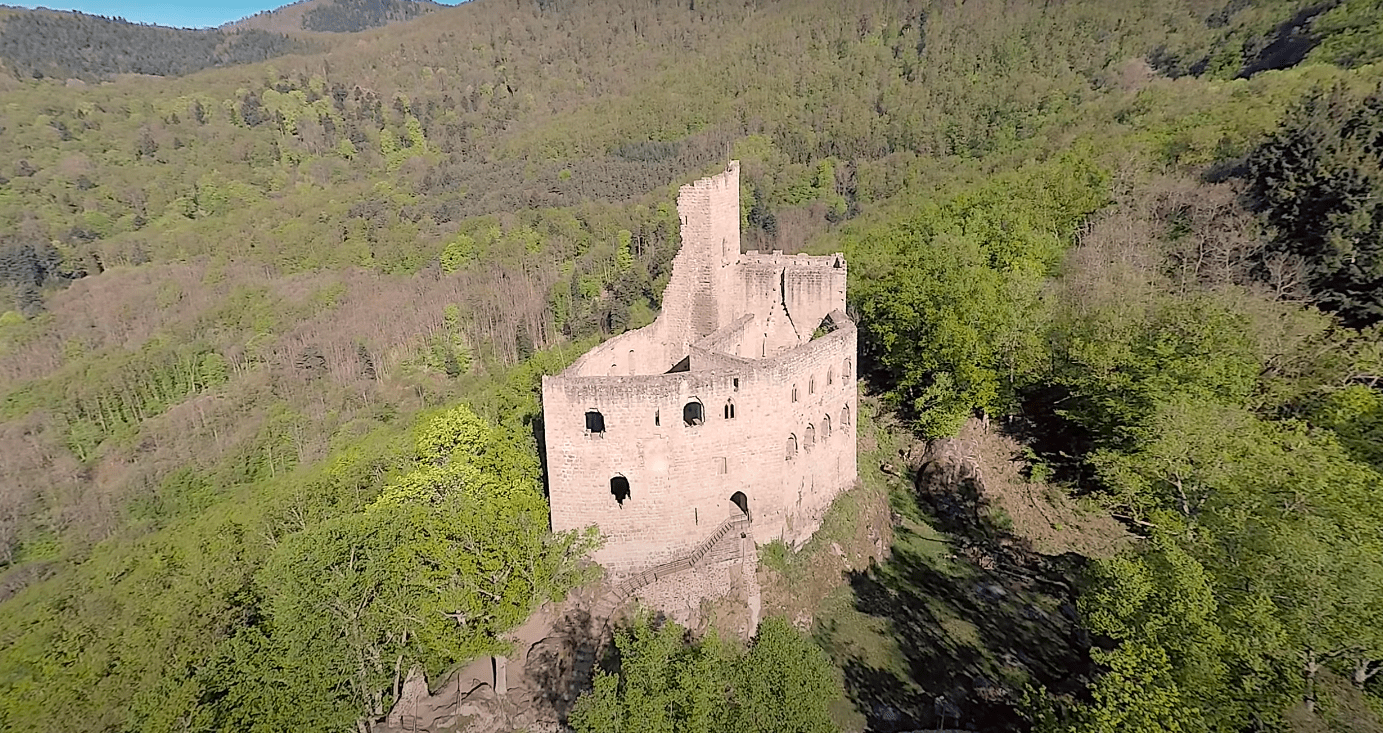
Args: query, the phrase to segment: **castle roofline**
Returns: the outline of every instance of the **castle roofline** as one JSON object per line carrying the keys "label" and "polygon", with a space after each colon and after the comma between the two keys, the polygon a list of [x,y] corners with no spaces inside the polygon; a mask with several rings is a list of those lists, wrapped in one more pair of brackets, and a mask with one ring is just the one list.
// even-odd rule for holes
{"label": "castle roofline", "polygon": [[684,185],[679,188],[679,195],[705,190],[718,190],[726,188],[731,185],[738,186],[738,175],[740,167],[740,160],[730,160],[723,172],[710,176],[706,176]]}
{"label": "castle roofline", "polygon": [[786,254],[781,250],[775,250],[770,253],[753,252],[740,254],[738,264],[769,264],[786,267],[812,267],[842,269],[846,268],[844,253],[835,253],[824,255],[810,255],[802,253],[791,255]]}
{"label": "castle roofline", "polygon": [[[751,359],[732,355],[693,344],[682,359],[668,367],[674,367],[687,361],[686,368],[656,374],[610,375],[581,374],[580,363],[575,363],[556,375],[543,375],[542,384],[565,382],[583,385],[643,385],[676,384],[691,377],[697,378],[740,375],[749,370],[767,373],[791,368],[793,364],[811,356],[819,350],[833,348],[833,342],[853,338],[858,327],[843,311],[833,310],[830,317],[835,326],[830,332],[797,347],[768,357]],[[605,344],[616,341],[612,339]]]}

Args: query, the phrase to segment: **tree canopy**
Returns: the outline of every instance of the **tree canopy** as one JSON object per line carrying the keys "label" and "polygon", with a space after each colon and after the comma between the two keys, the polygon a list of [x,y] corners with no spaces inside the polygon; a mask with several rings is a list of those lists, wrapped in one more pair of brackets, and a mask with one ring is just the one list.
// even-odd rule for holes
{"label": "tree canopy", "polygon": [[582,697],[571,715],[572,726],[581,733],[612,733],[642,731],[657,733],[731,731],[798,733],[829,733],[838,730],[828,714],[828,705],[844,693],[823,651],[780,617],[765,618],[747,649],[713,635],[689,644],[685,629],[670,621],[655,627],[645,616],[617,635],[618,670],[596,674],[593,690]]}

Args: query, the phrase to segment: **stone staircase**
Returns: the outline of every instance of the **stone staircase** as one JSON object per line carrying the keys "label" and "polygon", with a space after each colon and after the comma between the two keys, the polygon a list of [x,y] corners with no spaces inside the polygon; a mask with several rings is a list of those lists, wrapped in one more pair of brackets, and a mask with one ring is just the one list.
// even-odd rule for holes
{"label": "stone staircase", "polygon": [[730,559],[738,555],[739,549],[735,543],[720,543],[724,538],[734,532],[748,531],[750,519],[741,513],[725,520],[694,548],[673,559],[625,578],[597,602],[591,612],[592,632],[576,649],[572,671],[563,698],[570,705],[591,682],[598,651],[608,638],[613,613],[639,590],[658,580],[692,568],[710,556],[712,562]]}

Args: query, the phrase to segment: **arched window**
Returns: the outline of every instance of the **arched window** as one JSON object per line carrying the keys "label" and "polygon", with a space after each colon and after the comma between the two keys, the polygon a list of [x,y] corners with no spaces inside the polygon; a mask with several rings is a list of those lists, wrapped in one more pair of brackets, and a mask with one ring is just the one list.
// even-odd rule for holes
{"label": "arched window", "polygon": [[843,378],[847,380],[851,378],[851,367],[852,367],[850,358],[845,358],[843,366]]}
{"label": "arched window", "polygon": [[791,402],[795,403],[799,401],[799,393],[798,388],[795,383],[792,388],[791,397]]}
{"label": "arched window", "polygon": [[684,405],[683,412],[684,425],[691,427],[702,425],[705,421],[704,407],[700,401],[694,400]]}
{"label": "arched window", "polygon": [[624,502],[630,498],[631,491],[629,482],[627,478],[621,475],[616,475],[610,479],[610,492],[622,509]]}
{"label": "arched window", "polygon": [[823,416],[821,429],[822,431],[822,440],[828,439],[831,436],[832,428],[831,420],[828,414],[827,416]]}
{"label": "arched window", "polygon": [[816,431],[813,425],[809,424],[806,428],[804,436],[804,449],[809,451],[814,447],[816,440]]}
{"label": "arched window", "polygon": [[786,460],[791,461],[796,457],[798,450],[798,442],[795,435],[790,435],[787,440],[786,447]]}
{"label": "arched window", "polygon": [[603,434],[606,429],[603,414],[596,410],[592,409],[585,412],[585,427],[588,434],[597,435]]}
{"label": "arched window", "polygon": [[728,420],[735,418],[735,405],[733,400],[727,400],[723,410],[724,418]]}
{"label": "arched window", "polygon": [[808,391],[809,395],[814,394],[815,392],[815,380],[814,376],[809,379],[809,384]]}
{"label": "arched window", "polygon": [[826,376],[826,385],[829,386],[833,385],[834,381],[834,372],[833,368],[828,368]]}
{"label": "arched window", "polygon": [[851,425],[851,413],[849,405],[845,405],[842,410],[840,421],[843,428]]}

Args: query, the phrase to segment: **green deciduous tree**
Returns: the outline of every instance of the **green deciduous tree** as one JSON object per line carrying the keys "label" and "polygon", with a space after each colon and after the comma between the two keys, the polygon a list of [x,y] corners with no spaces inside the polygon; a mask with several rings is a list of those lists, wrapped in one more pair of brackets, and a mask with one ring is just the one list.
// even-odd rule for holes
{"label": "green deciduous tree", "polygon": [[967,415],[976,410],[997,412],[1012,404],[1014,388],[1034,370],[1042,355],[1042,332],[1046,321],[1040,291],[1045,278],[1052,273],[1082,220],[1105,202],[1105,176],[1088,159],[1073,155],[1049,164],[1034,166],[958,196],[943,204],[926,204],[900,222],[860,233],[846,244],[857,279],[850,294],[862,318],[861,351],[877,362],[892,385],[891,398],[917,418],[919,428],[928,435],[953,433]]}
{"label": "green deciduous tree", "polygon": [[1208,730],[1238,730],[1247,725],[1272,724],[1296,699],[1314,705],[1320,669],[1333,664],[1344,674],[1371,678],[1383,653],[1383,636],[1377,632],[1379,585],[1383,576],[1383,545],[1377,530],[1383,520],[1376,498],[1383,487],[1383,475],[1351,459],[1332,437],[1296,423],[1265,421],[1237,407],[1183,395],[1157,407],[1126,450],[1101,450],[1093,460],[1115,500],[1152,532],[1150,541],[1136,556],[1101,563],[1082,602],[1093,629],[1133,644],[1129,653],[1150,654],[1140,646],[1166,654],[1168,691],[1193,704]]}
{"label": "green deciduous tree", "polygon": [[[588,533],[547,534],[547,507],[539,487],[536,457],[463,405],[446,411],[422,424],[415,439],[419,467],[393,480],[364,511],[341,516],[283,539],[257,578],[270,631],[265,641],[268,660],[322,703],[302,710],[315,717],[330,709],[335,720],[349,723],[362,716],[380,715],[390,706],[402,673],[420,662],[432,673],[481,653],[503,651],[497,634],[521,622],[536,602],[562,594],[579,575],[574,562],[588,551],[595,536]],[[284,711],[294,726],[314,726],[314,718],[296,719]]]}
{"label": "green deciduous tree", "polygon": [[619,672],[597,674],[592,691],[581,697],[569,719],[579,733],[717,733],[721,731],[747,731],[754,733],[828,733],[837,729],[828,715],[828,704],[843,693],[823,651],[779,617],[764,619],[748,651],[713,634],[695,642],[688,641],[686,630],[671,621],[655,627],[646,616],[638,618],[631,628],[620,631],[615,639],[619,654]]}

